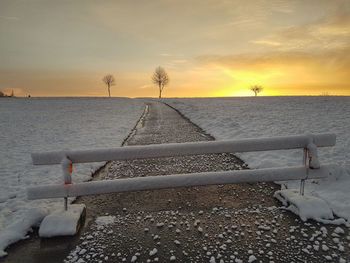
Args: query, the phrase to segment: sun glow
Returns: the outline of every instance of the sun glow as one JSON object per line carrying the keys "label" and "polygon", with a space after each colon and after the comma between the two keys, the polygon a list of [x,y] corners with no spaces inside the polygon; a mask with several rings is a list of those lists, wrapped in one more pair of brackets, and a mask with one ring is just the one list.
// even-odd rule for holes
{"label": "sun glow", "polygon": [[223,71],[231,80],[231,85],[222,88],[214,94],[217,96],[235,96],[239,97],[252,96],[254,95],[250,88],[251,86],[256,85],[260,85],[264,88],[260,95],[265,96],[272,96],[281,95],[279,91],[269,88],[271,84],[277,79],[282,77],[286,74],[282,70],[278,69],[273,69],[257,71],[223,69]]}
{"label": "sun glow", "polygon": [[250,83],[251,85],[255,83],[268,84],[266,83],[272,79],[283,76],[284,74],[281,70],[275,69],[264,70],[256,71],[236,70],[230,70],[226,69],[225,72],[227,74],[235,81],[243,83]]}

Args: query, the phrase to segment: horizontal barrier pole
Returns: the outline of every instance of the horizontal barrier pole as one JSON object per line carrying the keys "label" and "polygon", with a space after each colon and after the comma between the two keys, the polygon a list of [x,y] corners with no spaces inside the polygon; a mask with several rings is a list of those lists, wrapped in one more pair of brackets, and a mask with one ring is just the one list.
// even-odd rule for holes
{"label": "horizontal barrier pole", "polygon": [[328,166],[323,166],[319,169],[307,169],[302,165],[297,167],[274,168],[250,170],[237,170],[218,172],[209,172],[201,173],[183,174],[160,176],[154,176],[112,180],[96,181],[66,185],[46,185],[28,188],[27,193],[28,200],[39,199],[54,198],[71,197],[100,194],[137,191],[151,190],[172,188],[211,185],[218,185],[241,183],[266,182],[307,179],[323,178],[329,176]]}
{"label": "horizontal barrier pole", "polygon": [[103,161],[153,158],[203,154],[220,153],[248,152],[305,148],[312,140],[315,145],[319,147],[334,146],[336,141],[336,134],[318,134],[314,135],[283,136],[279,137],[250,139],[219,141],[194,142],[184,143],[161,144],[141,146],[130,146],[107,149],[103,149],[75,151],[67,151],[36,153],[32,153],[32,158],[33,164],[38,165],[60,164],[62,159],[66,156],[74,163],[102,162]]}

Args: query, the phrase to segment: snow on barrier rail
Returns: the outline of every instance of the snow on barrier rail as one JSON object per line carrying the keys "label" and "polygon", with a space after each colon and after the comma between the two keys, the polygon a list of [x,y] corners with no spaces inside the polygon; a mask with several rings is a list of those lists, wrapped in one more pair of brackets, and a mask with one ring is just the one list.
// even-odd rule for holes
{"label": "snow on barrier rail", "polygon": [[67,156],[72,163],[80,163],[97,162],[115,160],[123,160],[178,156],[217,153],[252,152],[257,151],[283,150],[290,149],[306,148],[311,143],[318,147],[334,146],[336,141],[336,134],[317,134],[315,135],[308,135],[288,136],[268,138],[248,139],[220,141],[177,143],[164,144],[140,146],[128,146],[108,149],[104,149],[77,151],[61,151],[38,153],[32,153],[32,160],[34,165],[40,165],[61,164],[62,160]]}
{"label": "snow on barrier rail", "polygon": [[[301,180],[300,195],[304,195],[304,183],[306,179],[324,178],[329,175],[329,167],[325,165],[321,167],[318,158],[317,147],[335,146],[336,136],[332,134],[320,134],[316,135],[308,135],[268,138],[237,140],[183,143],[140,146],[130,146],[111,149],[105,149],[82,151],[64,151],[32,154],[33,165],[61,164],[63,172],[64,184],[58,185],[46,185],[27,188],[27,199],[64,198],[64,205],[65,211],[57,211],[45,217],[38,232],[41,237],[49,237],[64,234],[75,234],[80,227],[85,209],[84,205],[68,208],[68,197],[71,197],[109,193],[151,190],[170,188],[200,186],[219,184],[228,184],[252,182],[282,181],[289,180]],[[161,176],[155,176],[80,183],[72,184],[72,171],[73,163],[80,163],[116,160],[122,160],[204,154],[262,151],[292,149],[303,148],[303,165],[294,167],[272,168],[249,170],[241,170],[184,174]],[[56,231],[58,225],[70,231]]]}
{"label": "snow on barrier rail", "polygon": [[188,187],[209,185],[242,183],[265,182],[289,180],[296,180],[324,178],[328,176],[328,166],[323,166],[319,169],[309,170],[303,166],[296,167],[276,168],[270,168],[251,170],[241,170],[218,172],[209,172],[185,174],[180,174],[165,176],[153,176],[112,180],[98,181],[81,183],[64,185],[49,185],[34,187],[28,189],[28,198],[33,199],[71,197],[100,194],[122,192],[140,191],[184,187]]}
{"label": "snow on barrier rail", "polygon": [[[141,146],[129,146],[110,149],[105,149],[81,151],[67,151],[40,153],[31,154],[34,165],[62,164],[64,179],[64,185],[47,185],[28,188],[27,194],[29,199],[40,199],[65,197],[65,209],[67,209],[67,197],[117,192],[135,191],[182,187],[197,186],[217,184],[228,184],[250,182],[301,180],[301,188],[300,193],[304,194],[304,180],[309,179],[327,177],[329,173],[326,165],[321,167],[318,160],[317,147],[335,146],[336,136],[332,134],[318,134],[312,135],[285,136],[281,137],[237,140],[165,144]],[[304,157],[303,166],[248,170],[198,173],[162,176],[152,176],[141,178],[120,179],[104,181],[97,181],[75,184],[71,184],[72,163],[79,163],[146,158],[166,157],[201,154],[245,152],[293,149],[304,148]]]}

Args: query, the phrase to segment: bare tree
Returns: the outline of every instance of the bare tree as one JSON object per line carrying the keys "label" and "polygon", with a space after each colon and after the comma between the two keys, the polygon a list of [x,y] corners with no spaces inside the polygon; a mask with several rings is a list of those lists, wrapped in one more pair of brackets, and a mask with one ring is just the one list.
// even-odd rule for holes
{"label": "bare tree", "polygon": [[109,97],[111,97],[110,88],[110,87],[115,85],[115,79],[113,75],[109,74],[108,74],[104,76],[102,80],[107,86],[108,87],[108,91]]}
{"label": "bare tree", "polygon": [[152,78],[152,82],[157,85],[158,85],[159,89],[159,98],[163,97],[162,96],[162,93],[165,86],[169,83],[169,79],[168,75],[165,70],[161,67],[160,66],[156,68],[154,73],[153,74]]}
{"label": "bare tree", "polygon": [[260,93],[263,89],[263,87],[258,85],[255,85],[250,88],[250,90],[254,92],[255,96],[257,96],[259,92]]}

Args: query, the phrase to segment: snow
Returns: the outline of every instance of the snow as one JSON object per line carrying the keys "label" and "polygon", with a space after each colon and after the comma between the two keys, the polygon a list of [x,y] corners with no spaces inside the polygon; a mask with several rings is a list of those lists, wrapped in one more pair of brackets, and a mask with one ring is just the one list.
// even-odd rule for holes
{"label": "snow", "polygon": [[298,190],[287,189],[281,190],[276,192],[274,196],[286,206],[288,206],[287,209],[300,216],[300,218],[304,221],[311,219],[317,220],[320,219],[330,220],[334,219],[332,211],[327,203],[323,200],[319,198],[313,196],[305,195],[304,196],[300,195]]}
{"label": "snow", "polygon": [[[51,211],[57,210],[63,206],[63,199],[53,200],[27,201],[25,189],[30,186],[59,183],[63,182],[61,165],[41,166],[32,166],[30,155],[33,152],[74,149],[82,150],[94,148],[119,147],[134,126],[144,110],[144,103],[140,100],[121,98],[110,99],[100,98],[56,98],[52,99],[42,98],[1,100],[0,109],[0,177],[1,181],[0,188],[0,256],[7,254],[4,250],[8,245],[25,237],[30,228],[38,223]],[[80,182],[88,180],[94,171],[104,163],[91,163],[74,165],[72,182]]]}
{"label": "snow", "polygon": [[0,257],[7,255],[7,254],[4,250],[8,245],[13,243],[19,240],[27,238],[26,234],[30,230],[32,226],[36,226],[44,217],[47,212],[37,208],[33,208],[31,209],[26,209],[26,217],[21,219],[22,220],[17,220],[7,226],[5,229],[1,231],[0,240]]}
{"label": "snow", "polygon": [[97,217],[95,221],[96,221],[97,225],[104,226],[114,223],[116,218],[115,216],[99,216],[101,217]]}
{"label": "snow", "polygon": [[[150,190],[183,187],[207,185],[218,185],[247,182],[272,181],[281,180],[304,179],[306,175],[306,171],[304,167],[299,167],[277,168],[270,168],[251,170],[242,170],[215,172],[208,172],[184,174],[175,174],[171,176],[154,176],[126,178],[115,180],[106,180],[72,184],[68,185],[59,184],[55,185],[45,185],[28,188],[28,199],[53,198],[64,197],[66,196],[71,197],[107,193],[128,192],[133,191]],[[313,169],[308,172],[308,178],[321,178],[329,175],[329,166],[324,166],[318,170]],[[159,228],[164,226],[163,222],[156,224]]]}
{"label": "snow", "polygon": [[343,234],[346,232],[340,227],[336,227],[334,231],[334,233],[339,234]]}
{"label": "snow", "polygon": [[149,256],[153,256],[157,254],[158,250],[156,248],[152,249],[149,253]]}
{"label": "snow", "polygon": [[257,259],[254,255],[250,255],[248,261],[248,263],[250,263],[256,261]]}
{"label": "snow", "polygon": [[[335,165],[331,176],[325,179],[313,180],[307,180],[305,188],[305,193],[325,200],[331,208],[333,213],[338,216],[350,221],[350,172],[350,139],[349,135],[350,125],[350,97],[259,97],[255,98],[216,98],[194,99],[165,99],[164,101],[177,109],[192,121],[219,140],[224,140],[292,135],[316,133],[335,133],[337,137],[336,147],[319,148],[319,160],[321,164],[331,163]],[[256,152],[236,154],[248,164],[250,168],[261,168],[283,166],[291,166],[302,163],[302,150]],[[299,181],[294,182],[284,182],[289,189],[299,189]]]}
{"label": "snow", "polygon": [[40,225],[39,232],[39,236],[47,238],[51,237],[60,236],[66,236],[73,235],[77,232],[79,219],[80,219],[82,214],[85,209],[85,205],[81,204],[70,204],[66,212],[63,208],[53,212],[44,218]]}

